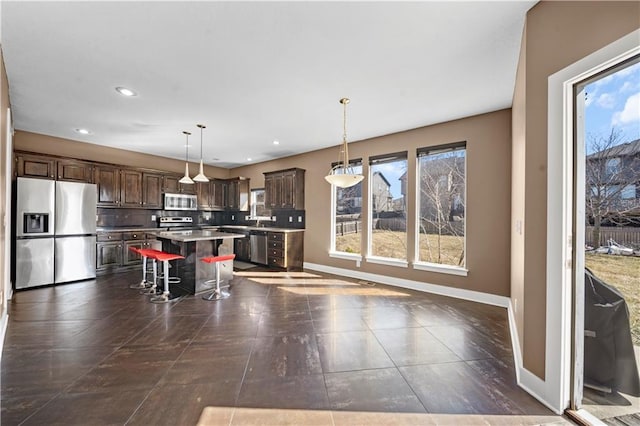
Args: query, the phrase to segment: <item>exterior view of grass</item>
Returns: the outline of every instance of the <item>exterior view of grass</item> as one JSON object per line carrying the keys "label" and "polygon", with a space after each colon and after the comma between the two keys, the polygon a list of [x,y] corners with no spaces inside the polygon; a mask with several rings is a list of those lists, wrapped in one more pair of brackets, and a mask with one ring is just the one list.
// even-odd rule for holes
{"label": "exterior view of grass", "polygon": [[586,253],[585,258],[586,267],[590,269],[596,276],[608,284],[617,288],[623,295],[629,310],[631,332],[634,345],[640,345],[640,257],[610,255],[606,254]]}
{"label": "exterior view of grass", "polygon": [[[450,236],[440,236],[440,261],[438,261],[438,236],[433,234],[420,234],[420,261],[445,264],[457,266],[461,265],[460,260],[463,255],[464,245],[464,240],[462,237]],[[406,233],[390,231],[374,230],[373,237],[373,255],[392,258],[406,259],[407,254],[406,243]],[[342,236],[336,235],[336,250],[351,253],[360,253],[362,233],[353,233]]]}

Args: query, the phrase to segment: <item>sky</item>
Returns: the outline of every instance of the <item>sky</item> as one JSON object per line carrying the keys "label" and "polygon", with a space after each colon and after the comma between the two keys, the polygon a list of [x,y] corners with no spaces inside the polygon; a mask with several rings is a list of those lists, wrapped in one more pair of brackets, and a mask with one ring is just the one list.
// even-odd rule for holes
{"label": "sky", "polygon": [[636,63],[586,86],[585,130],[587,138],[591,135],[607,137],[613,128],[622,132],[621,143],[640,139],[640,63]]}

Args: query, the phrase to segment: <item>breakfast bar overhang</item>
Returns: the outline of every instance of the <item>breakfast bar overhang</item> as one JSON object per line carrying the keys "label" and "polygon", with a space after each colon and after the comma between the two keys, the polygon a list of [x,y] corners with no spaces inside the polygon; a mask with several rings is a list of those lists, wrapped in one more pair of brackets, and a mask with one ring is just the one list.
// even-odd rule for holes
{"label": "breakfast bar overhang", "polygon": [[[164,231],[154,233],[158,239],[162,241],[162,251],[169,253],[179,254],[185,258],[174,262],[169,275],[180,278],[180,282],[170,284],[171,292],[177,295],[192,295],[212,290],[212,284],[205,284],[205,281],[210,280],[215,276],[211,266],[201,261],[204,257],[232,254],[234,250],[233,238],[245,238],[245,235],[209,230],[184,230],[180,231]],[[233,260],[221,262],[221,280],[231,280],[233,276]]]}

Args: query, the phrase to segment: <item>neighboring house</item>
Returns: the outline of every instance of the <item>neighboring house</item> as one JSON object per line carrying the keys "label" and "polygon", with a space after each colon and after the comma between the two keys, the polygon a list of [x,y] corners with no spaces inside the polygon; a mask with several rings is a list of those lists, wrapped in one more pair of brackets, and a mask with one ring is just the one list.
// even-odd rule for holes
{"label": "neighboring house", "polygon": [[339,215],[348,215],[361,213],[362,209],[362,184],[358,184],[351,187],[345,188],[338,188],[337,195],[337,211]]}
{"label": "neighboring house", "polygon": [[381,172],[374,172],[372,176],[371,186],[372,204],[372,211],[378,213],[380,212],[393,211],[393,198],[390,189],[391,185]]}
{"label": "neighboring house", "polygon": [[588,218],[591,222],[596,218],[603,220],[611,220],[615,222],[626,222],[633,217],[640,217],[640,139],[605,149],[587,156],[585,169],[587,189],[586,198],[587,204],[586,209]]}

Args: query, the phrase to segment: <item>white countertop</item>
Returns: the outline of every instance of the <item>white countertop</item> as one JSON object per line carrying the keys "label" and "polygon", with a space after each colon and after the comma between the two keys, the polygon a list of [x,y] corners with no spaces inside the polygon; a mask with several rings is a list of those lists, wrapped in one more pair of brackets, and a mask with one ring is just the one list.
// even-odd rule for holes
{"label": "white countertop", "polygon": [[166,239],[174,241],[185,242],[202,241],[223,239],[244,238],[246,235],[221,232],[210,230],[177,230],[175,231],[168,231],[150,232],[160,239]]}

